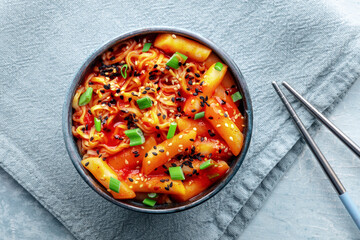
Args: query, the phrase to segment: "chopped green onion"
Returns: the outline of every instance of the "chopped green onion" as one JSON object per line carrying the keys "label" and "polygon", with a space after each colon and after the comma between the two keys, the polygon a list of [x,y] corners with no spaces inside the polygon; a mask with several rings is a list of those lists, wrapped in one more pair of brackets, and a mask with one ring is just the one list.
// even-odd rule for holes
{"label": "chopped green onion", "polygon": [[156,193],[148,193],[147,195],[149,196],[147,197],[154,198],[158,197],[158,194]]}
{"label": "chopped green onion", "polygon": [[231,95],[233,102],[235,102],[242,99],[242,94],[241,96],[240,92],[237,92]]}
{"label": "chopped green onion", "polygon": [[184,62],[189,58],[187,56],[178,52],[175,52],[175,54],[178,54],[184,61]]}
{"label": "chopped green onion", "polygon": [[179,67],[180,58],[182,59],[181,63],[186,61],[188,57],[178,52],[175,52],[166,64],[166,65],[175,69],[178,69]]}
{"label": "chopped green onion", "polygon": [[217,71],[221,71],[223,67],[223,64],[219,62],[217,62],[214,67]]}
{"label": "chopped green onion", "polygon": [[101,130],[101,120],[95,117],[94,118],[94,122],[96,131],[100,132]]}
{"label": "chopped green onion", "polygon": [[[120,72],[121,74],[124,79],[128,78],[127,77],[127,74],[128,66],[129,65],[125,64],[121,67]],[[125,70],[122,69],[126,68],[125,69]]]}
{"label": "chopped green onion", "polygon": [[211,161],[213,160],[207,160],[207,161],[201,164],[200,166],[200,170],[203,170],[209,167],[214,165],[215,164]]}
{"label": "chopped green onion", "polygon": [[156,200],[151,199],[147,198],[146,197],[143,201],[143,205],[144,204],[148,206],[152,207],[156,204]]}
{"label": "chopped green onion", "polygon": [[119,180],[112,177],[110,177],[109,185],[109,189],[117,193],[119,193],[120,189],[120,186],[121,182]]}
{"label": "chopped green onion", "polygon": [[92,97],[93,89],[94,88],[90,87],[82,94],[81,95],[79,99],[79,106],[81,106],[85,105],[89,103]]}
{"label": "chopped green onion", "polygon": [[170,126],[168,131],[167,138],[168,139],[172,138],[175,134],[176,128],[177,128],[177,124],[176,122],[172,122],[171,124],[170,122]]}
{"label": "chopped green onion", "polygon": [[216,174],[210,175],[208,175],[208,178],[211,179],[218,177],[219,175],[217,172]]}
{"label": "chopped green onion", "polygon": [[150,43],[145,43],[143,47],[142,52],[147,52],[150,48],[152,44]]}
{"label": "chopped green onion", "polygon": [[127,137],[129,137],[130,141],[130,146],[134,146],[141,145],[145,142],[145,138],[142,131],[138,128],[135,129],[127,130],[124,132]]}
{"label": "chopped green onion", "polygon": [[204,117],[205,116],[205,112],[204,111],[202,112],[196,113],[194,117],[194,120],[196,120]]}
{"label": "chopped green onion", "polygon": [[152,101],[149,97],[145,97],[140,99],[139,100],[138,98],[137,103],[140,109],[144,109],[148,108],[152,106]]}
{"label": "chopped green onion", "polygon": [[171,179],[174,180],[185,180],[185,177],[181,167],[179,166],[175,167],[169,167],[169,170],[168,168],[170,175]]}

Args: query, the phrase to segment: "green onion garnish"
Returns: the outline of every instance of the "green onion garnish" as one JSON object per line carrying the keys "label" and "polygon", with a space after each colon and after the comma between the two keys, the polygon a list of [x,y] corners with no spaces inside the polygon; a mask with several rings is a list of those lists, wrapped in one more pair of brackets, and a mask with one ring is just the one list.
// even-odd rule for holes
{"label": "green onion garnish", "polygon": [[216,174],[210,175],[208,175],[208,178],[211,179],[218,177],[219,175],[217,172]]}
{"label": "green onion garnish", "polygon": [[185,177],[181,167],[179,166],[177,167],[169,167],[169,170],[168,168],[170,175],[171,179],[174,180],[185,180]]}
{"label": "green onion garnish", "polygon": [[[124,79],[128,78],[127,77],[127,72],[128,66],[129,65],[125,64],[121,67],[120,72],[121,74]],[[125,69],[125,70],[122,69],[126,68]]]}
{"label": "green onion garnish", "polygon": [[120,189],[120,186],[121,182],[119,180],[112,177],[110,177],[109,188],[111,190],[117,193],[119,193]]}
{"label": "green onion garnish", "polygon": [[95,117],[94,118],[94,122],[96,131],[100,132],[101,130],[101,120]]}
{"label": "green onion garnish", "polygon": [[233,102],[235,102],[242,99],[242,94],[241,96],[240,92],[237,92],[231,95]]}
{"label": "green onion garnish", "polygon": [[223,67],[223,64],[219,62],[217,62],[214,67],[217,71],[221,71]]}
{"label": "green onion garnish", "polygon": [[146,197],[143,201],[143,205],[144,204],[148,206],[152,207],[156,204],[156,200],[151,199],[147,198]]}
{"label": "green onion garnish", "polygon": [[145,97],[140,99],[139,100],[138,98],[137,103],[140,109],[144,109],[148,108],[152,106],[152,101],[149,97]]}
{"label": "green onion garnish", "polygon": [[159,195],[156,193],[148,193],[148,195],[147,193],[148,197],[153,198],[155,198]]}
{"label": "green onion garnish", "polygon": [[189,58],[187,56],[178,52],[175,52],[175,54],[178,54],[184,61],[184,62]]}
{"label": "green onion garnish", "polygon": [[134,146],[141,145],[145,142],[145,138],[141,129],[137,128],[135,129],[127,130],[124,132],[127,137],[129,137],[130,141],[130,146]]}
{"label": "green onion garnish", "polygon": [[168,139],[172,138],[175,134],[176,128],[177,128],[177,124],[176,122],[172,122],[171,124],[170,122],[170,126],[168,131],[167,138]]}
{"label": "green onion garnish", "polygon": [[142,52],[147,52],[150,48],[152,44],[150,43],[145,43],[143,47]]}
{"label": "green onion garnish", "polygon": [[182,61],[180,62],[185,62],[186,61],[188,57],[178,52],[175,52],[166,64],[166,65],[175,69],[178,69],[179,67],[179,63],[180,61],[179,60],[181,57]]}
{"label": "green onion garnish", "polygon": [[81,106],[85,105],[89,103],[92,97],[93,89],[94,88],[90,87],[82,94],[81,95],[79,99],[79,106]]}
{"label": "green onion garnish", "polygon": [[203,170],[209,167],[214,165],[214,163],[210,160],[208,160],[200,165],[200,170]]}
{"label": "green onion garnish", "polygon": [[196,113],[194,117],[194,120],[196,120],[204,117],[205,116],[205,112],[204,111],[202,112]]}

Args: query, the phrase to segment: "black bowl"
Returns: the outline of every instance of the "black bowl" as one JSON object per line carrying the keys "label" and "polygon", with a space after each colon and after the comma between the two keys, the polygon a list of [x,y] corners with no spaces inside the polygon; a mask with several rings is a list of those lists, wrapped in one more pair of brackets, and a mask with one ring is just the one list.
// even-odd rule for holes
{"label": "black bowl", "polygon": [[[124,208],[140,212],[149,213],[173,213],[188,209],[198,205],[209,199],[219,192],[234,176],[243,162],[249,146],[252,132],[253,120],[251,100],[244,77],[232,59],[222,50],[210,41],[190,31],[175,28],[165,27],[151,27],[128,32],[105,44],[92,54],[85,62],[79,70],[74,79],[67,93],[63,108],[62,123],[64,139],[70,157],[76,169],[87,184],[96,192],[109,201]],[[71,103],[75,92],[77,88],[88,71],[92,69],[93,64],[99,56],[111,47],[125,40],[143,35],[152,34],[158,33],[172,33],[183,36],[196,41],[211,48],[229,68],[233,76],[239,90],[243,97],[241,111],[246,119],[246,126],[244,132],[244,144],[240,154],[232,159],[229,172],[219,181],[202,193],[185,202],[179,203],[174,203],[166,205],[159,205],[152,208],[146,206],[139,202],[132,200],[116,200],[106,190],[81,163],[82,158],[79,152],[71,130],[72,122],[72,107]]]}

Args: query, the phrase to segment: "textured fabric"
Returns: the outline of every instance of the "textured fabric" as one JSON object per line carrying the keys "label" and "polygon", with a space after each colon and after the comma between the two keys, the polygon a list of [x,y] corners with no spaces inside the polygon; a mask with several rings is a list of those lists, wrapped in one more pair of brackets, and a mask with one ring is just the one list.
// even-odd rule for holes
{"label": "textured fabric", "polygon": [[[237,238],[248,221],[261,206],[261,202],[292,161],[279,162],[286,155],[297,154],[295,145],[300,136],[270,85],[271,81],[288,81],[321,110],[327,109],[347,90],[360,74],[359,28],[349,26],[321,3],[314,1],[181,1],[170,3],[159,1],[134,2],[100,1],[56,1],[51,3],[43,1],[28,2],[22,1],[0,2],[0,26],[1,30],[0,65],[2,70],[0,100],[2,126],[0,130],[0,165],[53,214],[79,239],[200,239]],[[125,210],[106,201],[89,188],[74,169],[65,149],[61,129],[61,111],[66,91],[77,70],[88,56],[105,42],[127,31],[153,25],[164,25],[184,28],[197,32],[215,42],[231,56],[241,69],[248,84],[254,107],[254,131],[249,153],[242,167],[232,181],[217,195],[202,205],[181,213],[166,215],[147,215]],[[313,118],[295,103],[295,107],[308,127],[313,123]]]}

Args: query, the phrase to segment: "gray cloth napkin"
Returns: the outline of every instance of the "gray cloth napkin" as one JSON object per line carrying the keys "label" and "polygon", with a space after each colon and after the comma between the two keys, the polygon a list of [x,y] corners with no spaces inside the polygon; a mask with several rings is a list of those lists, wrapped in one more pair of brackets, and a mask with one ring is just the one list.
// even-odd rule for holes
{"label": "gray cloth napkin", "polygon": [[[349,25],[318,1],[198,1],[194,0],[169,2],[165,1],[128,2],[106,1],[39,1],[31,2],[20,0],[0,4],[0,53],[1,78],[0,101],[1,116],[0,141],[0,165],[53,214],[79,239],[202,239],[237,238],[246,224],[261,206],[262,202],[291,163],[292,156],[297,154],[301,144],[295,144],[300,138],[287,113],[272,89],[271,81],[288,81],[321,110],[331,107],[359,76],[360,68],[360,51],[359,37],[360,29]],[[184,212],[167,215],[148,215],[125,210],[108,202],[92,191],[76,172],[65,150],[61,128],[61,113],[66,91],[76,72],[87,57],[105,42],[127,31],[142,27],[164,25],[184,28],[197,32],[215,42],[235,60],[247,80],[254,106],[254,131],[249,153],[237,175],[220,193],[202,205]],[[314,122],[313,118],[296,102],[295,107],[308,127]]]}

